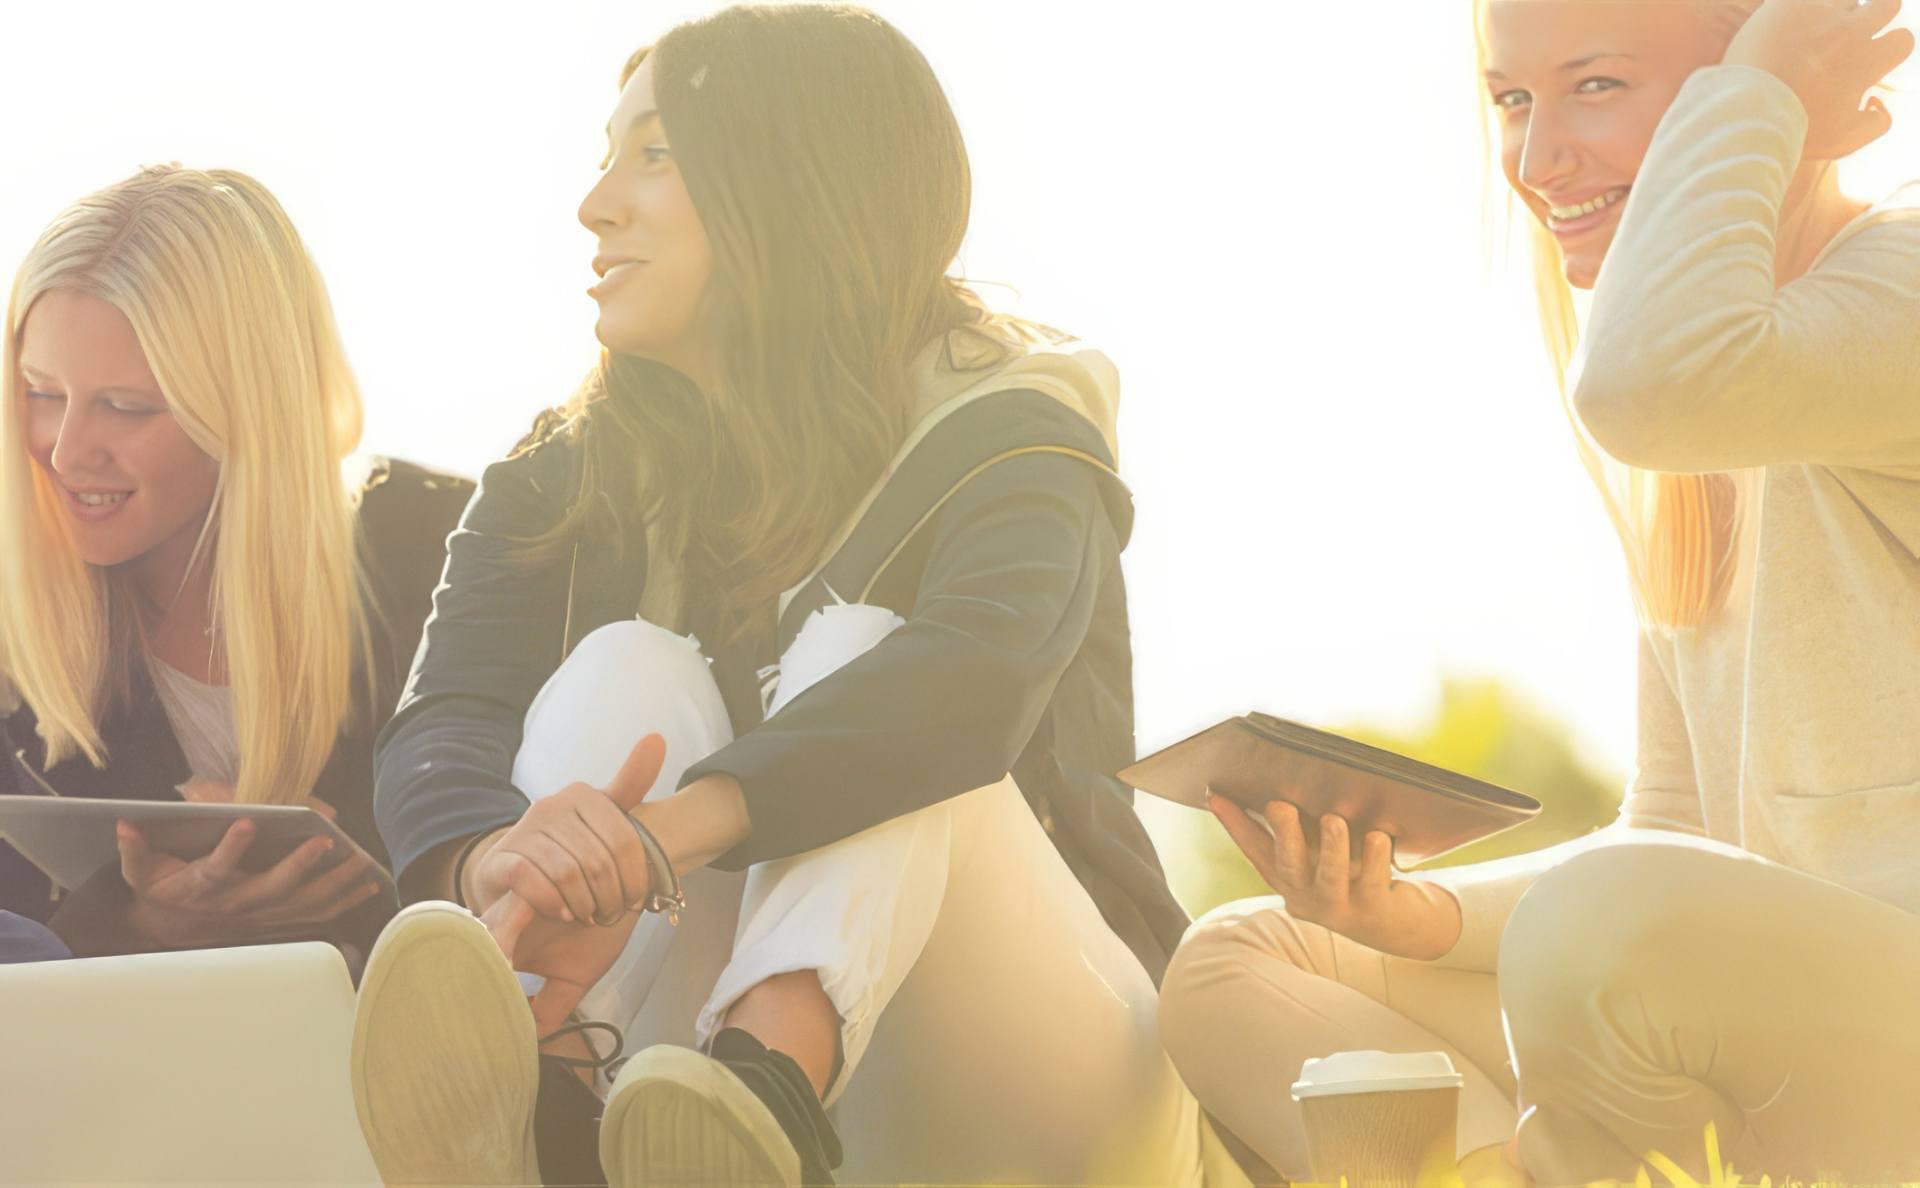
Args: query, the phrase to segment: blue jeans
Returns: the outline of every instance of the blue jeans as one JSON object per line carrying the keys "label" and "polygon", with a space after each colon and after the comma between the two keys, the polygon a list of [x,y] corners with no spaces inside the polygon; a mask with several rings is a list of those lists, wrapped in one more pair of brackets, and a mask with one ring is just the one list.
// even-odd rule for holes
{"label": "blue jeans", "polygon": [[11,912],[0,911],[0,964],[26,963],[70,958],[72,954],[56,935],[41,924]]}

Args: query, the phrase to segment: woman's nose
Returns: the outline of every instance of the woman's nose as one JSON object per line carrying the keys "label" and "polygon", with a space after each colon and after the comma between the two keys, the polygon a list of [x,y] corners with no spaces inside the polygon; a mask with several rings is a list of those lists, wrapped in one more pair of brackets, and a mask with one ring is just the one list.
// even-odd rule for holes
{"label": "woman's nose", "polygon": [[58,474],[75,475],[99,468],[105,457],[106,452],[94,425],[83,409],[69,401],[54,428],[51,448],[48,453],[51,466]]}
{"label": "woman's nose", "polygon": [[577,212],[577,217],[582,226],[597,235],[618,226],[623,222],[620,203],[612,183],[614,174],[610,170],[602,173],[582,200]]}
{"label": "woman's nose", "polygon": [[1577,158],[1575,147],[1566,130],[1536,110],[1529,117],[1521,152],[1518,175],[1523,185],[1542,196],[1551,191],[1570,174]]}

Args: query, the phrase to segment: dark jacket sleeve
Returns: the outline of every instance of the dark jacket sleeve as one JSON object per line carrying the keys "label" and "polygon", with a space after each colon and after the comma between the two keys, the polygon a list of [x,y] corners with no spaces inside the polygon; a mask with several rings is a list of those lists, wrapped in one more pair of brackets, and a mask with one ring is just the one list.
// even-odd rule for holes
{"label": "dark jacket sleeve", "polygon": [[519,820],[528,801],[509,781],[527,707],[559,663],[568,591],[567,551],[529,561],[528,543],[562,522],[570,479],[569,445],[551,440],[488,468],[449,542],[446,568],[395,716],[382,732],[375,754],[374,816],[407,900],[407,868],[425,852],[443,843]]}
{"label": "dark jacket sleeve", "polygon": [[938,514],[916,599],[906,623],[868,652],[801,694],[778,713],[687,772],[683,784],[715,771],[732,775],[744,789],[753,834],[714,865],[729,869],[804,852],[997,780],[1007,774],[1034,732],[1058,681],[1087,635],[1098,584],[1095,523],[1106,514],[1094,469],[1081,462],[1050,453],[1000,462],[967,484]]}

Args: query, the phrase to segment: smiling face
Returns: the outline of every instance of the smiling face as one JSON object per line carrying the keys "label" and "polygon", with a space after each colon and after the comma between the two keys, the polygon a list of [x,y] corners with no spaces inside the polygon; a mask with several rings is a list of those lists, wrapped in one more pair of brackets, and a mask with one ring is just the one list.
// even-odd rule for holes
{"label": "smiling face", "polygon": [[128,318],[109,302],[89,294],[55,288],[34,301],[22,325],[18,356],[24,437],[29,455],[53,484],[82,560],[101,567],[135,564],[175,581],[183,575],[212,503],[219,471],[217,463],[191,440],[172,415]]}
{"label": "smiling face", "polygon": [[1621,210],[1661,118],[1692,71],[1720,61],[1732,29],[1725,5],[1706,3],[1622,3],[1617,0],[1489,0],[1484,35],[1486,84],[1499,121],[1503,170],[1510,185],[1559,242],[1569,284],[1591,288],[1619,222]]}
{"label": "smiling face", "polygon": [[588,291],[601,308],[595,335],[613,351],[653,358],[687,372],[700,357],[699,314],[713,266],[708,236],[673,157],[655,101],[652,60],[643,60],[623,88],[609,124],[610,154],[604,173],[580,205],[578,219],[599,241],[592,268],[602,279]]}

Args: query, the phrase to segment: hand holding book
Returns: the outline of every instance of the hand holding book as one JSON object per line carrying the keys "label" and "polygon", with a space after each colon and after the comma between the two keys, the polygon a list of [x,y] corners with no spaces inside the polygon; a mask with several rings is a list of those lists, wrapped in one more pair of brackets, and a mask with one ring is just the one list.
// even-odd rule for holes
{"label": "hand holding book", "polygon": [[1364,835],[1357,867],[1350,859],[1349,824],[1331,813],[1317,821],[1310,836],[1294,806],[1282,800],[1267,801],[1257,818],[1229,799],[1209,794],[1206,804],[1267,884],[1283,897],[1289,914],[1296,919],[1320,925],[1378,951],[1413,960],[1432,960],[1446,954],[1459,939],[1463,920],[1457,900],[1445,889],[1421,881],[1393,877],[1392,838],[1378,830]]}
{"label": "hand holding book", "polygon": [[1138,789],[1214,813],[1269,886],[1285,898],[1289,914],[1395,956],[1427,961],[1445,955],[1459,939],[1463,920],[1457,899],[1440,885],[1395,876],[1400,863],[1426,862],[1530,819],[1540,811],[1539,802],[1518,793],[1348,738],[1256,712],[1229,719],[1127,767],[1118,777]]}

